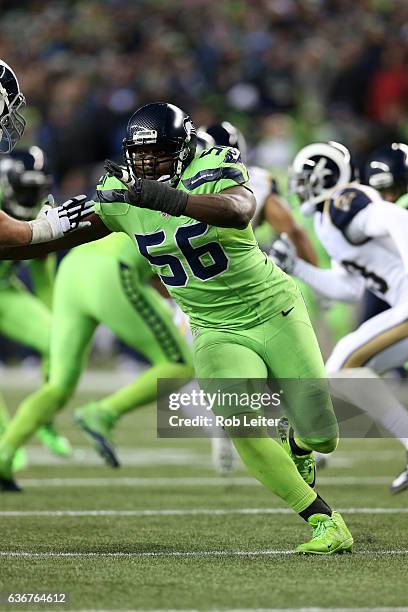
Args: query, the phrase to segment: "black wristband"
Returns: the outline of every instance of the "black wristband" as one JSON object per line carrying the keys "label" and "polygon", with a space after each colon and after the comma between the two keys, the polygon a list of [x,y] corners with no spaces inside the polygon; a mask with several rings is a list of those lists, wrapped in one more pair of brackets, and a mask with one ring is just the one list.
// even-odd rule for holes
{"label": "black wristband", "polygon": [[164,183],[161,183],[154,180],[140,179],[137,186],[138,192],[138,206],[168,213],[173,216],[181,216],[184,212],[186,208],[188,199],[188,195],[185,191],[178,190]]}

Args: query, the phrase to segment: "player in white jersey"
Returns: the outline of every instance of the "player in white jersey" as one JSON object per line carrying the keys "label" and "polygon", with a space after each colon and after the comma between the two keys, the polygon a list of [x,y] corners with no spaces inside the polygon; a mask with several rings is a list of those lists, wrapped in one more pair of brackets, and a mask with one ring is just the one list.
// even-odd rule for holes
{"label": "player in white jersey", "polygon": [[[311,242],[306,232],[296,221],[287,202],[281,196],[276,182],[269,170],[256,166],[248,166],[249,182],[248,186],[254,194],[256,201],[256,211],[250,223],[254,229],[264,221],[268,223],[278,235],[283,232],[288,235],[295,246],[297,254],[303,259],[313,264],[317,264],[317,258]],[[239,150],[244,163],[246,162],[246,154],[247,148],[244,136],[241,131],[229,122],[225,121],[203,128],[197,132],[205,133],[213,139],[213,145],[234,147]],[[235,460],[234,448],[229,439],[221,436],[219,431],[212,441],[213,464],[217,472],[224,475],[230,474],[234,470]]]}
{"label": "player in white jersey", "polygon": [[[306,146],[296,155],[292,169],[292,187],[302,201],[301,211],[307,214],[313,214],[315,231],[332,259],[332,269],[320,269],[298,257],[294,248],[285,236],[273,246],[271,257],[286,270],[310,285],[314,290],[331,299],[353,302],[361,301],[364,290],[368,290],[389,304],[390,308],[368,320],[338,342],[325,365],[330,377],[361,378],[376,378],[376,384],[367,386],[350,384],[341,386],[342,395],[368,413],[398,438],[408,452],[408,413],[377,376],[392,368],[402,365],[408,360],[408,212],[383,200],[377,190],[354,181],[349,151],[338,143],[319,143]],[[391,484],[391,491],[395,493],[408,488],[408,466]],[[393,144],[407,167],[407,148],[402,145]],[[381,168],[372,159],[372,175],[377,174],[377,179],[371,179],[370,183],[378,181]]]}

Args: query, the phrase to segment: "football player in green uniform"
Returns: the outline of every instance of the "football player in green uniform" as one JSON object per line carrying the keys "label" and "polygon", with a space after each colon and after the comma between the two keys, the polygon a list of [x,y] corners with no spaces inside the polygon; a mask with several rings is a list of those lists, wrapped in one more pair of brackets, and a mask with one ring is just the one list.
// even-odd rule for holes
{"label": "football player in green uniform", "polygon": [[[312,244],[304,228],[296,221],[288,203],[281,195],[276,181],[271,172],[263,168],[252,165],[248,167],[249,179],[248,186],[254,194],[256,201],[256,210],[251,220],[251,224],[258,241],[257,230],[260,226],[268,225],[268,243],[273,235],[277,236],[283,233],[287,234],[295,246],[298,256],[312,264],[317,266],[317,258]],[[241,159],[245,164],[247,148],[245,138],[239,129],[228,121],[224,121],[205,128],[207,133],[211,136],[214,145],[228,146],[238,149],[241,154]],[[214,466],[217,472],[226,476],[233,472],[235,464],[235,455],[232,444],[227,435],[223,436],[218,434],[212,440],[212,455]]]}
{"label": "football player in green uniform", "polygon": [[63,260],[57,273],[54,292],[50,344],[50,358],[49,377],[42,387],[24,400],[0,441],[0,487],[6,490],[17,490],[10,478],[10,462],[13,455],[41,424],[50,420],[70,400],[85,364],[91,340],[99,323],[106,325],[116,336],[151,362],[151,367],[134,382],[99,402],[94,402],[77,411],[76,418],[100,455],[113,467],[120,466],[112,442],[112,428],[121,415],[157,399],[157,378],[190,379],[194,374],[191,362],[191,351],[172,320],[172,312],[163,299],[148,283],[153,273],[146,259],[139,254],[126,234],[113,234],[108,237],[73,249]]}
{"label": "football player in green uniform", "polygon": [[[256,205],[252,192],[247,188],[248,176],[237,149],[225,147],[215,147],[195,157],[196,138],[194,125],[183,111],[171,104],[157,103],[141,107],[130,119],[124,144],[126,168],[108,161],[108,173],[98,185],[95,208],[97,214],[90,217],[90,226],[67,239],[52,241],[44,245],[3,251],[3,257],[20,256],[56,249],[64,244],[101,238],[111,232],[127,232],[158,274],[172,296],[190,319],[194,340],[194,365],[198,379],[220,379],[248,381],[252,379],[325,379],[324,364],[304,303],[296,284],[260,251],[249,223]],[[327,390],[314,387],[313,401],[305,395],[297,407],[310,422],[326,422],[325,435],[301,436],[291,429],[284,445],[256,431],[254,437],[231,436],[238,453],[251,474],[282,499],[313,527],[312,539],[296,549],[302,553],[328,554],[352,550],[353,539],[342,518],[309,486],[314,484],[313,449],[332,453],[338,442],[338,427]],[[236,406],[237,416],[250,412],[248,408]]]}
{"label": "football player in green uniform", "polygon": [[[51,308],[54,273],[54,259],[49,257],[36,259],[28,262],[33,288],[32,294],[19,279],[16,273],[16,262],[0,262],[0,333],[13,340],[38,352],[44,360],[44,373],[46,374],[51,322]],[[39,210],[51,186],[51,177],[47,174],[44,155],[41,149],[34,146],[27,150],[20,150],[12,152],[0,159],[0,208],[14,219],[22,220],[31,219]],[[54,453],[61,456],[68,456],[71,451],[68,440],[58,434],[51,423],[40,428],[37,433],[42,442]],[[9,418],[3,401],[0,411],[0,437]],[[15,458],[18,466],[21,461],[21,453]]]}

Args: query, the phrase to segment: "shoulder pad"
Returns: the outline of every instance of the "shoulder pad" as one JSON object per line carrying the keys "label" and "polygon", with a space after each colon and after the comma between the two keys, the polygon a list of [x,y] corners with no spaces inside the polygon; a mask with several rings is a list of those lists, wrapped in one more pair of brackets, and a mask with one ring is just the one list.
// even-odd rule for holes
{"label": "shoulder pad", "polygon": [[208,165],[214,166],[218,166],[224,163],[241,163],[241,155],[238,149],[231,147],[219,146],[215,146],[203,151],[197,158],[201,160],[205,160]]}
{"label": "shoulder pad", "polygon": [[328,201],[328,212],[331,220],[334,225],[341,230],[344,230],[349,224],[355,216],[358,213],[371,203],[372,203],[372,199],[365,193],[357,187],[346,187],[335,191],[332,196]]}
{"label": "shoulder pad", "polygon": [[240,151],[236,148],[230,147],[228,148],[224,158],[224,163],[240,163],[242,162],[241,155]]}
{"label": "shoulder pad", "polygon": [[97,184],[96,192],[93,199],[97,202],[104,203],[125,202],[125,196],[127,188],[124,184],[115,177],[106,174],[100,178],[98,186]]}
{"label": "shoulder pad", "polygon": [[100,178],[97,186],[97,190],[100,191],[105,190],[124,189],[126,190],[127,188],[120,180],[115,177],[108,174],[105,174]]}
{"label": "shoulder pad", "polygon": [[238,185],[245,184],[248,180],[248,175],[246,167],[240,161],[236,161],[240,155],[238,150],[230,147],[214,147],[204,151],[192,161],[181,178],[181,183],[187,190],[191,191],[199,187],[205,183],[223,180],[229,180]]}

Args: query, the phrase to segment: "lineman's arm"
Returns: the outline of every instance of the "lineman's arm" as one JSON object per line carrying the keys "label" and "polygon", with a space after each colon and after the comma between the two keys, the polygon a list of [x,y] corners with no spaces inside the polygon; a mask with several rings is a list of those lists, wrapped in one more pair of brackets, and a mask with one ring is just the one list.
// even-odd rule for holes
{"label": "lineman's arm", "polygon": [[354,217],[347,228],[346,232],[348,237],[354,241],[361,241],[366,238],[374,238],[388,235],[392,238],[404,264],[405,269],[408,273],[408,211],[383,201],[376,201],[367,206]]}
{"label": "lineman's arm", "polygon": [[28,222],[13,219],[3,212],[0,213],[0,246],[23,246],[56,240],[67,235],[69,233],[87,226],[88,222],[83,220],[94,211],[94,203],[84,195],[75,196],[58,206],[55,206],[53,195],[49,195],[47,204],[43,206],[37,218]]}
{"label": "lineman's arm", "polygon": [[214,194],[193,194],[177,189],[163,182],[144,179],[133,179],[125,168],[107,159],[105,167],[109,175],[115,177],[125,185],[128,189],[115,189],[112,193],[113,199],[118,202],[123,202],[137,207],[164,212],[174,216],[184,215],[213,226],[240,229],[245,229],[254,215],[256,208],[256,201],[252,192],[242,184],[231,187]]}
{"label": "lineman's arm", "polygon": [[25,246],[0,248],[0,259],[15,260],[22,260],[31,259],[43,256],[56,251],[69,249],[78,245],[100,239],[111,233],[98,215],[92,213],[86,220],[90,222],[89,226],[68,234],[62,238],[56,240]]}
{"label": "lineman's arm", "polygon": [[332,262],[332,268],[326,269],[320,268],[304,261],[298,258],[293,269],[293,275],[306,283],[314,290],[321,295],[332,300],[348,302],[352,303],[360,300],[364,292],[365,286],[364,280],[360,277],[350,274],[341,266]]}
{"label": "lineman's arm", "polygon": [[252,192],[243,186],[237,186],[225,190],[217,194],[192,194],[188,195],[188,199],[184,214],[192,218],[217,227],[229,227],[239,229],[243,229],[247,227],[255,212],[256,206],[255,198]]}
{"label": "lineman's arm", "polygon": [[30,226],[27,222],[14,219],[6,214],[4,211],[0,211],[0,244],[5,246],[10,245],[17,246],[26,245],[30,243],[32,235],[32,231]]}
{"label": "lineman's arm", "polygon": [[306,283],[314,290],[324,297],[334,300],[349,302],[357,302],[361,297],[364,291],[365,285],[364,280],[360,277],[351,274],[342,266],[332,261],[332,269],[324,269],[313,265],[303,260],[297,256],[295,248],[293,244],[287,236],[283,233],[273,244],[269,255],[272,260],[286,272],[295,276]]}
{"label": "lineman's arm", "polygon": [[286,202],[275,193],[271,193],[266,200],[264,207],[264,215],[267,222],[280,234],[285,233],[293,243],[296,249],[298,256],[304,260],[314,265],[317,265],[317,257],[313,246],[306,232],[295,220]]}

